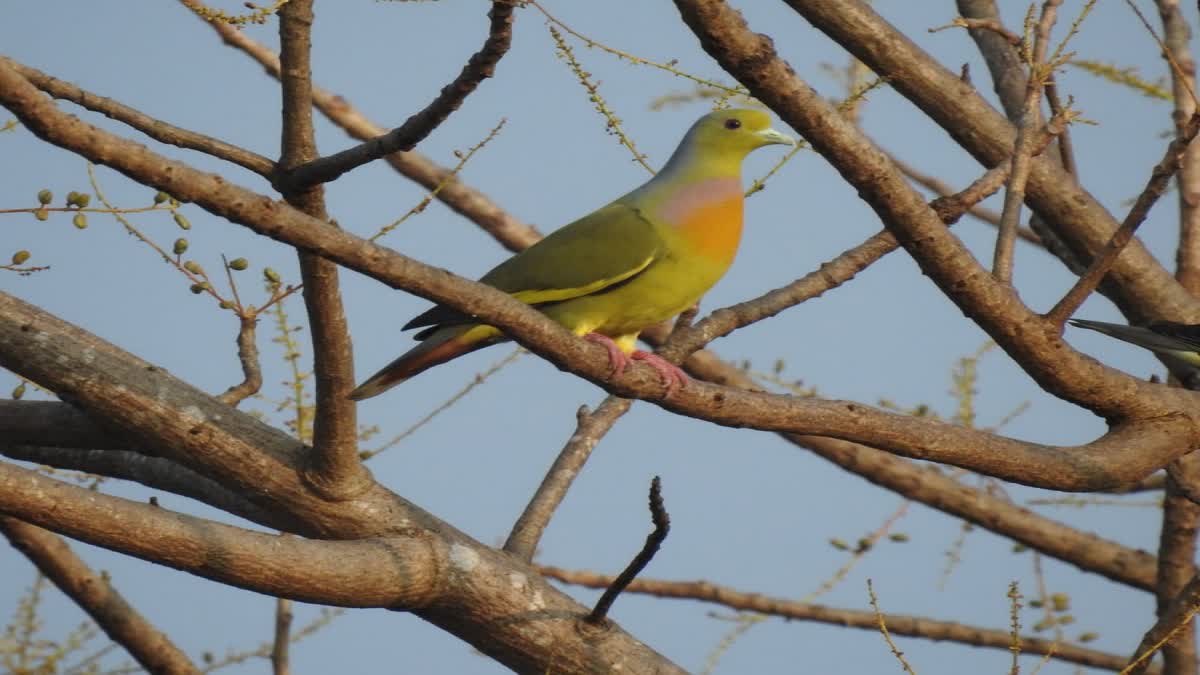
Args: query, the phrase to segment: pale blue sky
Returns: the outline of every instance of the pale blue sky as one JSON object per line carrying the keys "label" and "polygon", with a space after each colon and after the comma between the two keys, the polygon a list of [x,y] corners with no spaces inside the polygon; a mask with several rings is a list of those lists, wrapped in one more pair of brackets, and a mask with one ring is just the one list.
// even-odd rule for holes
{"label": "pale blue sky", "polygon": [[[661,474],[673,532],[645,576],[681,580],[704,579],[749,591],[797,598],[814,589],[847,559],[826,543],[833,536],[853,542],[878,526],[901,500],[768,434],[720,428],[639,403],[601,444],[541,543],[541,562],[612,573],[624,566],[649,529],[644,497],[651,475]],[[1,53],[166,120],[273,156],[278,150],[278,86],[243,55],[223,46],[212,31],[175,3],[145,1],[98,5],[46,0],[9,4],[0,31]],[[548,231],[644,181],[646,173],[610,135],[555,49],[539,13],[518,11],[513,48],[491,79],[418,149],[446,165],[506,116],[509,124],[466,168],[463,177],[515,215]],[[885,259],[842,288],[713,344],[718,354],[766,369],[783,357],[787,373],[833,398],[929,405],[949,416],[951,368],[986,339],[900,252]],[[0,286],[104,337],[208,391],[221,391],[237,379],[233,316],[187,291],[185,280],[106,218],[96,215],[81,233],[62,215],[41,223],[20,214],[0,220],[0,256],[23,247],[53,270],[29,277],[0,273]],[[499,543],[573,427],[576,407],[601,401],[603,391],[526,355],[371,466],[378,479],[486,543]],[[318,2],[313,57],[316,83],[342,95],[382,126],[396,125],[431,99],[478,47],[486,30],[486,2]],[[883,543],[820,603],[866,609],[869,576],[885,610],[1003,628],[1008,620],[1007,584],[1014,579],[1034,595],[1029,555],[1011,555],[1008,541],[973,531],[944,590],[936,588],[960,523],[918,505],[895,528],[912,536],[910,544]],[[801,276],[881,228],[873,214],[818,155],[805,150],[748,203],[746,236],[736,266],[702,303],[707,310],[745,299]],[[78,549],[190,654],[246,647],[270,638],[272,600],[80,545]],[[1067,69],[1059,86],[1096,125],[1073,129],[1083,182],[1120,217],[1163,150],[1171,108]],[[408,615],[355,610],[294,650],[294,672],[503,673],[460,641]],[[753,629],[729,650],[717,672],[898,672],[898,666],[877,633],[771,620]],[[729,80],[700,49],[670,2],[546,0],[546,7],[574,27],[608,44],[703,76]],[[654,97],[692,89],[688,82],[575,44],[579,56],[652,164],[660,165],[705,104],[650,111]],[[980,368],[979,423],[992,424],[1025,400],[1033,405],[1005,433],[1045,443],[1081,443],[1103,432],[1102,420],[1043,395],[1002,353],[992,352]],[[892,91],[872,93],[862,123],[879,145],[960,187],[981,171],[946,135]],[[1097,647],[1126,655],[1153,617],[1153,598],[1046,560],[1050,590],[1072,593],[1078,620],[1067,632],[1099,631]],[[623,626],[688,669],[696,670],[731,624],[708,617],[710,605],[624,596],[612,613]],[[349,272],[344,284],[360,376],[366,376],[410,344],[398,328],[428,303]],[[400,252],[475,277],[507,254],[476,227],[436,204],[383,241]],[[1,136],[0,208],[30,206],[38,189],[87,190],[86,163],[19,130]],[[367,236],[405,212],[424,194],[381,162],[355,171],[328,188],[329,210],[345,228]],[[502,345],[429,372],[361,408],[362,422],[378,424],[385,439],[408,427],[511,349]],[[845,65],[845,55],[780,2],[736,2],[807,81],[833,98],[842,92],[821,64]],[[222,253],[251,259],[241,289],[253,298],[263,264],[296,281],[294,252],[188,206],[192,258],[216,270]],[[1073,44],[1079,57],[1136,66],[1151,80],[1166,75],[1156,47],[1123,2],[1100,3]],[[970,62],[975,83],[991,97],[986,70],[963,31],[925,32],[954,18],[953,2],[878,0],[876,8],[952,69]],[[1050,515],[1140,548],[1156,547],[1158,515],[1152,508],[1042,509]],[[901,638],[901,648],[922,675],[1004,670],[1008,653]],[[1049,308],[1072,279],[1049,255],[1019,243],[1015,274],[1022,297],[1036,309]],[[1141,377],[1161,369],[1146,353],[1088,332],[1067,335],[1085,351]],[[258,191],[269,190],[262,179],[204,156],[159,146],[118,125],[65,104],[73,113]],[[1173,257],[1175,203],[1168,197],[1142,229],[1143,240],[1166,261]],[[0,616],[8,613],[32,572],[20,554],[1,550]],[[269,396],[281,399],[285,372],[266,320],[259,331]],[[120,206],[148,204],[152,192],[101,168],[101,185]],[[990,259],[993,230],[967,219],[955,229],[981,258]],[[181,234],[167,217],[150,213],[133,221],[165,245]],[[52,634],[80,622],[83,616],[57,596],[46,616]],[[343,133],[318,117],[318,143],[325,154],[351,144]],[[769,168],[782,150],[768,147],[747,160],[747,180]],[[1079,316],[1120,321],[1109,302],[1093,298]],[[276,44],[273,24],[246,29],[257,40]],[[1005,0],[1001,6],[1014,26],[1026,5]],[[193,510],[184,498],[158,495],[165,507]],[[1016,501],[1048,495],[1009,485]],[[113,486],[113,492],[145,498],[148,490]],[[1068,673],[1073,667],[1052,662],[1042,673]],[[1069,20],[1082,3],[1070,0],[1060,12]],[[260,661],[227,672],[264,672]],[[595,594],[568,589],[587,603]],[[301,607],[298,624],[316,614]],[[0,374],[0,390],[16,382]]]}

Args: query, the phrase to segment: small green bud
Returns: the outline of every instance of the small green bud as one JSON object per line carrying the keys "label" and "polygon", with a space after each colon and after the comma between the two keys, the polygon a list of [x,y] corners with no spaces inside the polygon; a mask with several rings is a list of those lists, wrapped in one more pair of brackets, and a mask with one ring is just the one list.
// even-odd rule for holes
{"label": "small green bud", "polygon": [[203,275],[204,271],[202,267],[199,264],[192,260],[190,260],[184,263],[184,269],[193,274],[198,275]]}
{"label": "small green bud", "polygon": [[1038,599],[1031,599],[1028,604],[1032,608],[1040,608],[1044,606],[1043,600]]}
{"label": "small green bud", "polygon": [[172,215],[175,222],[181,229],[186,230],[190,230],[191,225],[187,218],[180,213],[176,212]]}
{"label": "small green bud", "polygon": [[44,221],[48,220],[49,216],[49,212],[44,206],[34,211],[35,218],[40,221]]}
{"label": "small green bud", "polygon": [[67,206],[75,206],[81,208],[86,208],[90,202],[90,194],[72,191],[67,194]]}
{"label": "small green bud", "polygon": [[1015,543],[1011,549],[1013,553],[1022,553],[1028,551],[1028,546],[1024,544],[1020,543]]}
{"label": "small green bud", "polygon": [[209,288],[208,282],[202,282],[191,285],[189,290],[194,294],[199,294],[203,292]]}
{"label": "small green bud", "polygon": [[281,282],[281,277],[276,271],[271,268],[265,268],[263,271],[264,278],[269,282],[277,284]]}
{"label": "small green bud", "polygon": [[244,258],[239,257],[233,260],[228,263],[228,267],[233,270],[238,271],[242,271],[247,269],[249,265],[248,261]]}
{"label": "small green bud", "polygon": [[44,206],[50,204],[53,200],[53,192],[48,189],[41,189],[37,194],[37,198],[39,203]]}
{"label": "small green bud", "polygon": [[76,213],[72,220],[73,225],[78,229],[86,229],[88,225],[86,214],[82,213]]}
{"label": "small green bud", "polygon": [[17,400],[22,399],[26,391],[26,384],[23,382],[21,382],[12,390],[11,397],[13,400]]}
{"label": "small green bud", "polygon": [[849,550],[849,546],[846,542],[842,540],[837,538],[829,539],[829,544],[834,548],[838,550],[844,551]]}
{"label": "small green bud", "polygon": [[1053,593],[1050,597],[1051,605],[1054,611],[1059,612],[1070,610],[1070,596],[1064,593]]}
{"label": "small green bud", "polygon": [[1099,634],[1095,632],[1084,632],[1077,637],[1078,641],[1082,643],[1089,643],[1099,638]]}
{"label": "small green bud", "polygon": [[899,543],[905,543],[910,541],[910,536],[905,533],[893,533],[889,535],[889,539],[894,542]]}
{"label": "small green bud", "polygon": [[178,238],[174,243],[173,247],[173,251],[175,255],[181,255],[187,251],[189,244],[188,240],[185,238]]}
{"label": "small green bud", "polygon": [[1064,626],[1073,624],[1076,620],[1074,616],[1069,614],[1065,614],[1057,618],[1057,624]]}
{"label": "small green bud", "polygon": [[19,250],[12,254],[11,260],[13,265],[20,265],[27,261],[31,257],[31,253],[26,250]]}
{"label": "small green bud", "polygon": [[157,205],[165,203],[170,197],[167,193],[160,191],[154,195],[153,199],[153,203]]}
{"label": "small green bud", "polygon": [[219,304],[220,309],[233,309],[234,305],[233,303],[227,300],[222,300]]}

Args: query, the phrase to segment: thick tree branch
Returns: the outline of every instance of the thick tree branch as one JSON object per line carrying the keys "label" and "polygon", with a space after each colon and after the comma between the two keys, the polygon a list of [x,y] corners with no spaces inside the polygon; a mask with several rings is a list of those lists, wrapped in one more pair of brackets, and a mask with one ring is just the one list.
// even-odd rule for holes
{"label": "thick tree branch", "polygon": [[176,645],[124,599],[104,575],[96,574],[75,554],[61,537],[16,518],[0,515],[0,530],[13,546],[26,555],[48,579],[79,605],[112,640],[123,647],[147,672],[171,675],[197,675],[201,672]]}
{"label": "thick tree branch", "polygon": [[[626,592],[669,598],[694,600],[718,604],[739,611],[755,612],[788,619],[814,622],[877,631],[878,621],[875,612],[823,606],[744,592],[703,581],[681,582],[653,579],[637,579],[626,587]],[[908,615],[884,614],[888,629],[895,634],[937,641],[946,641],[974,646],[1008,650],[1012,647],[1012,633],[1006,630],[995,630],[958,623]],[[1128,661],[1125,657],[1036,637],[1021,636],[1020,651],[1026,654],[1052,655],[1057,660],[1108,670],[1121,670]],[[550,566],[537,566],[542,575],[565,583],[592,588],[607,588],[615,577],[582,570],[571,570]]]}
{"label": "thick tree branch", "polygon": [[333,155],[314,160],[281,172],[274,181],[283,193],[331,181],[353,169],[392,153],[411,150],[456,110],[483,80],[493,75],[496,65],[508,50],[511,42],[513,15],[515,4],[509,0],[494,0],[489,15],[490,23],[488,36],[480,50],[471,57],[457,78],[445,87],[427,107],[411,117],[401,126],[384,135]]}
{"label": "thick tree branch", "polygon": [[1026,307],[1012,288],[991,279],[958,239],[950,234],[916,191],[858,129],[843,120],[819,95],[797,78],[791,68],[776,55],[768,37],[751,34],[740,14],[718,0],[675,0],[684,18],[698,35],[702,44],[724,67],[807,138],[858,191],[927,274],[956,305],[994,338],[1045,390],[1115,421],[1124,418],[1147,401],[1124,398],[1128,388],[1111,380],[1102,388],[1097,380],[1099,363],[1073,353],[1063,342],[1056,327]]}
{"label": "thick tree branch", "polygon": [[[950,286],[963,306],[979,316],[989,331],[1021,361],[1039,365],[1033,372],[1062,395],[1123,421],[1096,443],[1069,449],[1027,444],[935,421],[885,413],[856,404],[810,400],[734,391],[694,382],[658,404],[670,410],[725,425],[830,436],[876,445],[916,458],[945,462],[1005,479],[1062,490],[1094,490],[1133,482],[1156,470],[1195,443],[1200,432],[1186,412],[1195,409],[1193,394],[1136,380],[1072,351],[1006,288],[984,282],[965,283],[957,268],[930,275]],[[252,230],[298,248],[321,251],[323,256],[396,287],[463,311],[500,328],[559,367],[582,376],[621,396],[651,399],[662,396],[661,380],[653,368],[636,365],[612,382],[602,348],[578,339],[537,311],[499,291],[446,273],[382,248],[214,176],[165,159],[141,147],[62,114],[16,73],[0,64],[0,100],[40,137],[109,165],[140,182],[158,187]],[[915,192],[916,203],[895,196],[901,212],[884,219],[891,224],[913,218],[941,246],[949,247],[958,261],[970,258]],[[67,378],[58,367],[40,372],[43,380]],[[30,370],[30,363],[18,360],[13,370]],[[905,192],[912,190],[902,176],[895,174]],[[861,147],[863,157],[876,155]]]}
{"label": "thick tree branch", "polygon": [[[311,250],[297,249],[304,297],[313,344],[316,409],[313,422],[313,452],[305,478],[324,496],[330,499],[349,499],[370,488],[372,481],[357,452],[357,405],[347,397],[355,387],[353,349],[342,301],[337,265]],[[310,54],[311,50],[312,0],[292,0],[280,10],[282,117],[282,147],[279,167],[286,172],[317,157],[312,117]],[[321,220],[327,220],[323,184],[286,190],[283,195],[287,202],[308,215]]]}
{"label": "thick tree branch", "polygon": [[[304,526],[295,519],[257,505],[248,499],[225,488],[215,481],[162,457],[149,456],[132,450],[106,450],[66,447],[51,447],[5,443],[0,446],[0,455],[15,459],[61,469],[78,471],[135,482],[151,488],[193,499],[267,527],[287,531],[302,530]],[[16,405],[20,402],[0,401],[0,408]],[[66,407],[66,404],[51,404]]]}
{"label": "thick tree branch", "polygon": [[[522,250],[542,237],[536,229],[512,216],[481,192],[465,184],[449,171],[416,151],[388,153],[384,158],[396,171],[430,191],[437,190],[436,198],[453,210],[482,228],[510,250]],[[343,98],[314,84],[312,91],[313,105],[331,121],[352,137],[364,141],[386,134],[387,130],[373,122]],[[248,37],[245,32],[222,22],[205,22],[220,35],[224,43],[243,52],[260,64],[268,75],[275,78],[280,76],[279,57],[268,48]]]}
{"label": "thick tree branch", "polygon": [[[956,142],[987,167],[1004,160],[1013,148],[1014,132],[1012,125],[956,74],[943,67],[859,0],[831,3],[820,0],[787,0],[788,4],[809,21],[856,56],[947,131]],[[1058,233],[1076,256],[1086,261],[1104,246],[1118,225],[1110,214],[1049,156],[1033,161],[1027,189],[1027,204]],[[1187,293],[1136,239],[1121,256],[1110,273],[1114,283],[1104,289],[1132,322],[1160,319],[1200,323],[1200,301]],[[786,110],[772,105],[781,114]]]}
{"label": "thick tree branch", "polygon": [[276,166],[272,160],[242,148],[208,136],[177,127],[149,116],[137,110],[111,99],[94,94],[74,85],[50,76],[35,69],[0,57],[38,88],[56,99],[66,100],[125,124],[160,142],[187,149],[194,150],[228,161],[265,177],[269,176]]}
{"label": "thick tree branch", "polygon": [[587,610],[545,582],[530,568],[505,555],[471,541],[442,522],[438,530],[409,529],[392,535],[357,541],[320,541],[250,531],[85,490],[12,465],[0,463],[0,512],[74,538],[237,587],[301,601],[349,607],[379,607],[411,611],[467,641],[517,672],[610,673],[616,663],[624,663],[628,672],[680,673],[684,672],[613,625],[598,639],[575,628]]}
{"label": "thick tree branch", "polygon": [[629,410],[633,401],[609,395],[594,412],[581,407],[577,414],[577,428],[562,449],[525,509],[514,525],[504,546],[504,550],[527,562],[532,560],[543,533],[576,477],[582,469],[594,448],[620,417]]}
{"label": "thick tree branch", "polygon": [[0,463],[0,512],[77,539],[240,588],[317,603],[342,606],[414,609],[426,606],[445,591],[440,569],[448,566],[450,552],[444,542],[428,537],[400,536],[360,541],[319,541],[252,531],[174,512],[152,505],[142,504],[76,487],[6,463]]}

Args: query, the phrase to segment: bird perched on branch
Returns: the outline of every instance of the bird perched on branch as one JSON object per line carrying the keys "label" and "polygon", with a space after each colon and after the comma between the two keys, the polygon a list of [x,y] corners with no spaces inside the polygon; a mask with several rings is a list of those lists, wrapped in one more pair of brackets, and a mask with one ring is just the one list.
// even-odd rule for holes
{"label": "bird perched on branch", "polygon": [[1071,319],[1070,323],[1078,327],[1096,331],[1155,352],[1176,363],[1181,370],[1194,371],[1200,367],[1200,326],[1163,321],[1153,322],[1143,326],[1136,326],[1077,319]]}
{"label": "bird perched on branch", "polygon": [[[479,280],[535,307],[570,330],[607,348],[614,376],[622,372],[630,360],[643,360],[658,370],[669,392],[687,380],[681,369],[658,356],[634,349],[640,331],[690,308],[729,268],[739,243],[743,219],[742,161],[749,152],[770,144],[794,145],[794,139],[771,128],[768,114],[757,110],[720,110],[703,116],[691,127],[663,169],[648,182],[594,212],[559,229],[491,270]],[[403,329],[425,328],[414,336],[420,343],[384,367],[350,394],[355,401],[373,397],[433,366],[506,339],[502,332],[441,304],[410,320]]]}

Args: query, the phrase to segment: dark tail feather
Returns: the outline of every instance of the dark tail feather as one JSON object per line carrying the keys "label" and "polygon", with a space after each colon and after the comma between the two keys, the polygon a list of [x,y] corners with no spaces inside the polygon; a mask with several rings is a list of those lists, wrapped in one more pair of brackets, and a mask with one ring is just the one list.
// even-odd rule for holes
{"label": "dark tail feather", "polygon": [[433,334],[416,346],[390,363],[350,393],[348,398],[358,401],[376,396],[433,366],[440,364],[494,343],[494,340],[474,339],[465,334],[469,327],[453,327],[442,329]]}

